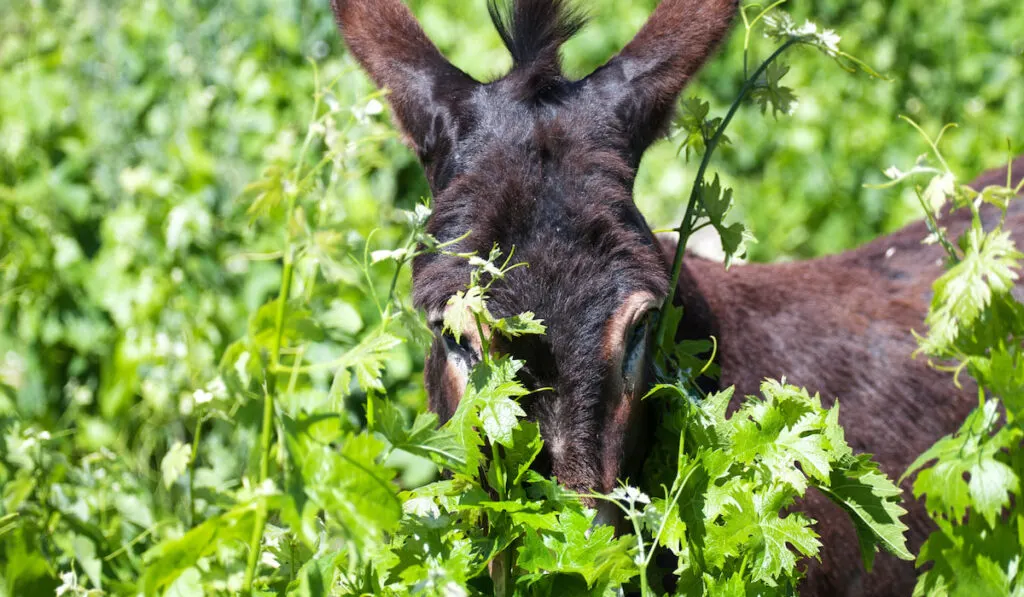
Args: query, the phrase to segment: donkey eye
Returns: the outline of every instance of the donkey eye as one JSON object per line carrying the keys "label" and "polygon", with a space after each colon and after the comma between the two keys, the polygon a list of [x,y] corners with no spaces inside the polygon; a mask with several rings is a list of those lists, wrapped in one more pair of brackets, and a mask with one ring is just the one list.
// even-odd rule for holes
{"label": "donkey eye", "polygon": [[625,345],[625,350],[623,356],[623,377],[629,380],[635,379],[636,374],[643,359],[647,344],[650,316],[645,314],[632,328],[628,334]]}
{"label": "donkey eye", "polygon": [[455,338],[454,334],[448,331],[442,330],[441,335],[445,343],[446,349],[450,351],[471,352],[471,348],[465,336],[458,339]]}
{"label": "donkey eye", "polygon": [[479,360],[479,356],[466,335],[462,334],[460,338],[456,339],[455,335],[445,328],[443,323],[431,324],[436,334],[443,340],[447,354],[451,357],[454,357],[465,361],[471,366]]}

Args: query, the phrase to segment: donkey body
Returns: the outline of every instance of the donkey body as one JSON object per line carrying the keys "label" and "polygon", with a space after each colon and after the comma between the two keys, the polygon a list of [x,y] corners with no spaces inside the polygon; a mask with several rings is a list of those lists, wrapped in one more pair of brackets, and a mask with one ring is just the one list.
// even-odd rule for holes
{"label": "donkey body", "polygon": [[[479,83],[446,61],[400,0],[331,0],[349,49],[378,85],[389,89],[393,114],[423,166],[435,200],[427,231],[443,242],[461,238],[458,251],[487,253],[494,244],[527,264],[491,288],[488,306],[499,317],[531,310],[548,325],[546,336],[496,342],[492,347],[523,360],[522,382],[534,390],[523,407],[539,425],[546,444],[537,466],[578,492],[611,491],[643,448],[638,439],[648,436],[643,408],[650,317],[668,294],[672,246],[656,239],[632,201],[632,186],[644,151],[666,128],[680,92],[726,34],[736,10],[736,0],[663,0],[637,36],[607,64],[583,79],[570,80],[561,73],[558,48],[584,24],[563,0],[512,0],[509,7],[490,0],[491,15],[514,60],[511,72],[492,82]],[[926,230],[920,224],[849,253],[805,263],[741,266],[726,274],[720,264],[688,257],[675,297],[687,309],[678,337],[719,337],[722,385],[736,385],[739,395],[754,393],[763,377],[780,377],[843,401],[842,420],[852,446],[877,455],[890,475],[900,475],[911,459],[943,434],[953,431],[973,404],[973,397],[956,390],[950,378],[909,357],[915,346],[910,330],[922,327],[932,282],[942,270],[938,248],[920,246]],[[435,327],[435,338],[424,369],[430,405],[444,420],[452,415],[464,391],[469,370],[480,357],[481,344],[471,328],[457,341],[441,325],[449,298],[466,287],[471,268],[465,260],[437,254],[418,257],[413,267],[414,299]],[[806,507],[818,521],[825,546],[821,565],[811,564],[805,594],[908,594],[914,578],[913,564],[880,559],[878,573],[867,577],[860,568],[856,538],[838,511],[812,496]],[[911,544],[916,548],[929,530],[923,512],[911,503]],[[1014,212],[1014,228],[1024,231],[1024,213]]]}
{"label": "donkey body", "polygon": [[[735,266],[726,272],[722,264],[694,257],[685,258],[678,293],[685,312],[678,336],[688,338],[717,337],[721,387],[736,386],[736,396],[756,395],[762,379],[784,377],[791,383],[821,394],[827,405],[837,396],[841,403],[840,420],[852,449],[873,454],[889,477],[899,478],[916,457],[941,437],[956,430],[978,400],[972,388],[957,388],[950,374],[930,367],[924,357],[910,358],[917,345],[911,330],[923,331],[933,282],[944,272],[945,254],[941,246],[921,243],[929,232],[922,221],[849,252],[812,260],[780,264]],[[882,553],[876,560],[875,568],[869,576],[860,562],[855,531],[846,514],[817,492],[808,498],[802,508],[817,520],[823,544],[821,564],[811,562],[801,593],[809,595],[911,595],[915,580],[914,565]],[[933,529],[921,503],[911,497],[912,478],[904,482],[908,546],[914,554]],[[1006,225],[1018,246],[1024,246],[1024,201],[1012,202]],[[955,238],[969,225],[969,213],[964,211],[945,217],[942,223]],[[1006,169],[988,171],[971,184],[978,190],[990,184],[1006,184]],[[1018,158],[1013,168],[1017,182],[1024,177],[1024,158]],[[667,261],[675,254],[675,243],[663,241]],[[997,217],[996,210],[982,209],[983,219]],[[1014,292],[1024,298],[1024,286],[1018,284]]]}

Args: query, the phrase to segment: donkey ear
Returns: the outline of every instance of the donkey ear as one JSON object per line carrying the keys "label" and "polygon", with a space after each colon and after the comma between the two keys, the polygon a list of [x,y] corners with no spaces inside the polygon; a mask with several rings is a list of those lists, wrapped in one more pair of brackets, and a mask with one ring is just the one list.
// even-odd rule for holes
{"label": "donkey ear", "polygon": [[399,0],[331,0],[337,23],[351,52],[377,85],[389,91],[389,101],[399,124],[422,160],[430,160],[438,150],[451,141],[445,132],[451,129],[458,102],[477,82],[447,61],[428,38],[407,7]]}
{"label": "donkey ear", "polygon": [[663,0],[640,32],[617,56],[587,78],[588,85],[594,85],[596,92],[608,103],[631,136],[630,145],[637,158],[664,130],[673,114],[677,98],[690,79],[702,66],[726,35],[738,7],[738,0]]}

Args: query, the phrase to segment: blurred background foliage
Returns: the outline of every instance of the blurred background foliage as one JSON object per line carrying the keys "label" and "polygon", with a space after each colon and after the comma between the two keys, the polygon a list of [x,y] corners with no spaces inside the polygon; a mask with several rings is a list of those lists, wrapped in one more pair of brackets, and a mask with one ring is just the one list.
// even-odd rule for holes
{"label": "blurred background foliage", "polygon": [[[69,402],[87,404],[89,441],[106,446],[126,431],[108,425],[128,409],[142,410],[148,416],[171,412],[176,393],[194,385],[273,287],[276,266],[244,255],[260,237],[259,227],[251,227],[238,193],[270,162],[295,150],[312,104],[314,60],[329,74],[353,67],[342,49],[326,0],[125,0],[24,0],[0,7],[0,310],[7,377],[16,377],[15,399],[22,414],[51,419],[67,416]],[[916,133],[896,118],[905,113],[933,131],[947,121],[961,124],[944,147],[954,169],[972,173],[1004,162],[1004,140],[1024,129],[1024,14],[1009,0],[946,3],[830,0],[793,3],[788,10],[840,32],[844,47],[889,76],[888,81],[850,75],[805,49],[791,55],[787,84],[797,90],[799,103],[793,115],[765,120],[752,106],[742,110],[729,132],[732,142],[713,164],[737,191],[739,214],[760,241],[750,249],[753,261],[806,257],[842,251],[918,217],[914,200],[863,188],[891,163],[907,163],[917,150]],[[457,65],[481,80],[500,74],[511,62],[488,20],[484,0],[412,0],[412,7],[433,39]],[[363,237],[390,217],[389,206],[410,207],[429,192],[413,156],[393,140],[344,200],[352,230]],[[567,71],[581,76],[599,65],[632,37],[657,1],[596,0],[587,4],[592,24],[565,49]],[[648,153],[637,182],[636,199],[654,229],[675,226],[697,165],[676,156],[677,143],[666,139]],[[722,113],[740,85],[742,35],[735,35],[686,93],[710,99],[713,112]],[[353,75],[353,99],[372,90],[362,75]]]}
{"label": "blurred background foliage", "polygon": [[[5,439],[0,475],[6,513],[20,504],[11,463],[25,446],[27,425],[57,437],[67,457],[106,451],[133,455],[122,464],[138,485],[151,485],[161,456],[175,440],[187,439],[191,392],[213,378],[226,345],[245,334],[251,313],[277,292],[280,225],[252,221],[242,189],[298,152],[314,101],[314,61],[326,80],[343,77],[343,91],[333,100],[358,112],[374,89],[345,54],[325,0],[16,0],[0,4],[0,423]],[[791,3],[788,11],[839,31],[845,49],[889,76],[887,81],[849,75],[810,50],[792,53],[786,83],[797,91],[800,103],[792,115],[765,119],[754,106],[744,107],[728,132],[733,143],[718,153],[712,165],[737,192],[739,214],[758,238],[749,258],[764,261],[815,256],[848,249],[919,216],[914,199],[866,188],[890,164],[912,162],[921,146],[917,133],[896,118],[906,113],[932,132],[948,121],[961,124],[945,142],[945,155],[957,172],[977,172],[1006,162],[1006,141],[1024,128],[1024,13],[1015,1],[821,0]],[[336,250],[353,254],[396,246],[406,227],[393,208],[410,209],[429,192],[415,159],[392,134],[385,117],[357,114],[376,143],[352,156],[351,176],[331,208],[343,213]],[[485,0],[411,0],[428,33],[455,64],[481,80],[500,74],[511,63],[487,17]],[[592,23],[564,49],[569,73],[582,76],[611,56],[644,22],[657,0],[590,0]],[[636,185],[636,199],[654,229],[676,226],[697,165],[676,155],[677,143],[669,138],[648,152]],[[684,95],[711,100],[713,114],[724,112],[742,82],[742,35],[735,35]],[[390,280],[360,280],[341,259],[337,282],[329,287],[333,323],[354,338],[377,313],[366,287]],[[422,346],[402,345],[391,356],[387,390],[412,408],[422,407]],[[226,431],[220,444],[221,480],[246,463],[238,444],[254,438]],[[147,508],[174,508],[168,492],[159,493]],[[152,516],[123,503],[142,528]],[[255,430],[258,408],[237,415],[252,419]],[[761,59],[770,45],[758,40]]]}

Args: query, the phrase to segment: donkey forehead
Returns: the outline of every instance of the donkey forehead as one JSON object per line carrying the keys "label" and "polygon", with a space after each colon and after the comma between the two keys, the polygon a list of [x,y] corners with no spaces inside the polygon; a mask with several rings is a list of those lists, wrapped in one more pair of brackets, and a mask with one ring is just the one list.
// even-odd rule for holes
{"label": "donkey forehead", "polygon": [[560,254],[602,249],[607,253],[650,253],[654,243],[649,227],[632,200],[632,182],[636,171],[620,149],[610,143],[593,140],[604,135],[590,135],[574,125],[574,119],[557,114],[511,118],[489,117],[467,140],[457,144],[449,182],[437,190],[433,214],[428,223],[428,232],[443,242],[469,235],[459,248],[486,254],[493,244],[519,251],[539,248],[542,257],[555,250]]}
{"label": "donkey forehead", "polygon": [[[514,248],[514,261],[526,264],[509,272],[506,278],[493,284],[487,306],[495,316],[504,317],[528,311],[546,322],[549,338],[575,337],[584,334],[599,334],[614,314],[632,297],[639,294],[661,299],[666,293],[668,282],[667,267],[660,253],[640,234],[625,230],[609,230],[595,238],[573,234],[575,227],[568,223],[561,227],[556,224],[532,230],[524,230],[522,236],[500,244],[506,254]],[[463,258],[441,255],[423,255],[414,263],[414,298],[417,306],[435,314],[443,311],[450,297],[465,288],[472,268]],[[483,235],[487,248],[501,235]]]}
{"label": "donkey forehead", "polygon": [[594,102],[600,100],[594,87],[585,80],[578,81],[562,78],[548,81],[542,96],[524,95],[523,88],[527,86],[514,73],[506,77],[477,87],[470,95],[464,113],[471,116],[470,121],[479,125],[486,125],[494,129],[524,132],[535,126],[548,124],[560,120],[578,125],[590,124],[596,127],[610,120],[613,116],[595,109]]}
{"label": "donkey forehead", "polygon": [[522,161],[541,156],[558,166],[559,160],[571,156],[578,160],[581,154],[592,151],[612,152],[620,157],[627,157],[628,143],[624,132],[617,129],[610,118],[588,108],[584,95],[577,89],[581,84],[564,81],[554,84],[544,101],[517,98],[515,89],[498,82],[477,88],[470,100],[463,104],[441,134],[449,137],[452,153],[446,156],[454,161],[454,167],[461,173],[472,172],[475,167],[490,167],[495,158],[513,157]]}

